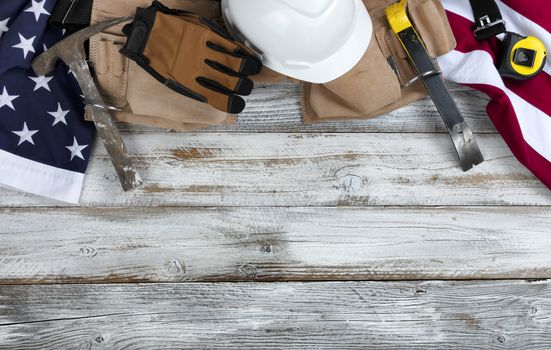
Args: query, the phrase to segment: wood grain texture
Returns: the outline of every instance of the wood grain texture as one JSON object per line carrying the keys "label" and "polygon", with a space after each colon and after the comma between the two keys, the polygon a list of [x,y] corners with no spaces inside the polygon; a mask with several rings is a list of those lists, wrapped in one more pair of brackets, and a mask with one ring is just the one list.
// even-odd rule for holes
{"label": "wood grain texture", "polygon": [[0,277],[0,284],[219,281],[391,280],[446,279],[535,278],[551,278],[551,208],[472,208],[212,208],[182,209],[174,208],[142,209],[17,209],[0,211]]}
{"label": "wood grain texture", "polygon": [[549,326],[551,319],[551,286],[549,281],[530,282],[516,281],[475,282],[405,282],[383,283],[372,282],[316,283],[190,284],[94,286],[85,285],[45,286],[0,286],[0,349],[140,349],[167,348],[188,349],[223,348],[239,349],[243,348],[328,349],[342,348],[373,349],[549,349],[551,345]]}
{"label": "wood grain texture", "polygon": [[[481,205],[551,205],[551,192],[514,158],[498,135],[481,135],[478,140],[486,159],[486,163],[464,174],[459,167],[457,155],[447,134],[349,134],[345,133],[303,134],[172,134],[160,133],[155,134],[127,135],[125,141],[144,180],[144,187],[130,193],[123,193],[105,151],[96,145],[84,189],[81,204],[89,207],[104,206],[406,206]],[[2,189],[0,193],[3,207],[42,206],[56,206],[62,204]]]}
{"label": "wood grain texture", "polygon": [[396,349],[550,349],[551,290],[549,281],[352,282],[363,280],[551,279],[551,192],[515,160],[483,112],[488,99],[468,89],[452,85],[457,102],[476,133],[488,162],[471,172],[462,173],[439,115],[430,100],[421,101],[384,117],[366,121],[347,121],[302,125],[296,84],[280,84],[275,87],[259,86],[238,124],[192,133],[172,133],[139,126],[122,125],[123,136],[147,183],[143,189],[124,195],[104,149],[96,144],[80,208],[69,208],[62,204],[0,188],[0,349],[57,349],[251,348],[322,349],[347,348]]}
{"label": "wood grain texture", "polygon": [[[238,116],[238,123],[234,125],[209,128],[203,132],[220,132],[239,133],[246,132],[259,133],[312,132],[380,133],[447,133],[441,118],[432,102],[428,99],[416,102],[408,106],[381,117],[369,120],[347,120],[327,122],[309,125],[303,124],[300,107],[299,86],[291,82],[273,85],[260,84],[255,90],[251,96],[247,98],[247,107],[244,112]],[[489,99],[483,94],[462,86],[451,84],[450,88],[456,101],[466,120],[476,133],[495,133],[495,130],[485,111]],[[124,124],[120,124],[121,130],[128,132],[157,132],[157,129]]]}

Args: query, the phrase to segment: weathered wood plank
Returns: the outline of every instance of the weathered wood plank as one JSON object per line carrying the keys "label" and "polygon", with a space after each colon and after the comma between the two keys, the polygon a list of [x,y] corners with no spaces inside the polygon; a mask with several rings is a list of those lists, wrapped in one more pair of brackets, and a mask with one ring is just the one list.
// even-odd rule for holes
{"label": "weathered wood plank", "polygon": [[275,348],[294,349],[333,349],[337,348],[380,349],[549,349],[551,345],[551,282],[498,281],[497,282],[402,282],[292,283],[117,285],[0,286],[0,349],[146,349],[163,348],[196,349],[210,348],[253,349]]}
{"label": "weathered wood plank", "polygon": [[0,284],[148,282],[212,281],[257,281],[447,279],[532,278],[551,278],[551,208],[484,208],[240,208],[184,209],[172,208],[138,209],[11,209],[0,211]]}
{"label": "weathered wood plank", "polygon": [[[210,128],[203,132],[251,132],[255,133],[278,132],[304,132],[308,133],[329,132],[336,133],[340,132],[355,133],[373,132],[394,133],[416,133],[431,132],[446,133],[444,125],[439,114],[431,101],[427,99],[393,112],[383,117],[370,120],[328,122],[306,126],[302,121],[300,106],[298,85],[290,83],[284,83],[275,85],[260,85],[248,99],[247,109],[239,116],[237,125]],[[488,99],[485,95],[465,87],[451,84],[451,89],[456,100],[467,121],[473,130],[478,133],[496,133],[495,129],[485,112]],[[121,124],[120,127],[123,132],[158,132],[158,130],[144,127]]]}
{"label": "weathered wood plank", "polygon": [[[82,198],[82,205],[87,206],[387,206],[498,205],[551,205],[551,192],[515,159],[498,135],[480,135],[479,143],[487,160],[484,164],[465,174],[459,169],[457,157],[448,136],[444,134],[228,134],[157,134],[127,135],[126,143],[145,182],[141,189],[128,193],[122,193],[114,171],[103,148],[96,146]],[[4,190],[0,190],[1,206],[49,206],[62,204]]]}

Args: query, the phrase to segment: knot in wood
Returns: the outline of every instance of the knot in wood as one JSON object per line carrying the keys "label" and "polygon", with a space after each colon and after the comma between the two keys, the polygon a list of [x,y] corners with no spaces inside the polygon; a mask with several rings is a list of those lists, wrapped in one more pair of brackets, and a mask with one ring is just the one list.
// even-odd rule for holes
{"label": "knot in wood", "polygon": [[273,248],[271,244],[267,243],[263,245],[261,249],[262,251],[267,253],[271,253],[273,252]]}
{"label": "knot in wood", "polygon": [[96,256],[97,255],[97,251],[95,248],[87,246],[80,248],[80,250],[79,250],[81,255],[86,258],[91,258]]}
{"label": "knot in wood", "polygon": [[340,187],[345,194],[353,194],[360,191],[365,185],[364,179],[362,177],[355,175],[350,174],[343,176],[341,179],[341,183]]}
{"label": "knot in wood", "polygon": [[105,341],[104,337],[100,335],[101,336],[96,337],[95,340],[96,343],[101,344],[105,342]]}
{"label": "knot in wood", "polygon": [[186,269],[185,264],[181,259],[172,259],[168,264],[168,271],[172,274],[178,275],[182,275],[186,273]]}
{"label": "knot in wood", "polygon": [[499,341],[497,342],[504,343],[506,340],[504,336],[498,336],[497,340]]}
{"label": "knot in wood", "polygon": [[256,278],[257,276],[257,268],[254,266],[250,264],[246,264],[240,267],[240,275],[247,278]]}

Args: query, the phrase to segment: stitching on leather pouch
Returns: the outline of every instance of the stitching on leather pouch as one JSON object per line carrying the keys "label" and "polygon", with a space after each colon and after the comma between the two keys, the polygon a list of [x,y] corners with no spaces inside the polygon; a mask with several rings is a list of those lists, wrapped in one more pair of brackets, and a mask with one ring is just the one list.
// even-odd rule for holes
{"label": "stitching on leather pouch", "polygon": [[[126,103],[123,101],[119,101],[119,99],[126,99],[127,88],[128,84],[128,59],[121,55],[123,57],[118,57],[117,42],[107,36],[111,34],[100,33],[99,38],[96,38],[97,42],[95,43],[96,49],[92,58],[95,62],[100,59],[99,54],[99,49],[96,45],[106,45],[107,56],[105,58],[109,66],[116,59],[123,59],[122,69],[123,69],[118,80],[112,73],[111,75],[109,71],[107,75],[108,77],[106,83],[111,95],[110,99],[116,99],[116,103],[118,108]],[[115,90],[115,88],[119,82],[119,88]],[[99,73],[95,73],[99,76]]]}
{"label": "stitching on leather pouch", "polygon": [[[384,33],[386,32],[386,28],[385,27],[381,27],[375,32],[375,36],[377,40],[377,43],[386,60],[390,55],[391,57],[391,52],[387,49],[387,45],[383,45],[383,43],[387,43],[384,37]],[[383,37],[381,37],[381,33],[383,33]]]}
{"label": "stitching on leather pouch", "polygon": [[384,34],[384,39],[387,44],[391,54],[395,60],[404,58],[399,55],[400,51],[401,53],[400,49],[395,46],[396,41],[392,40],[392,38],[396,35],[391,31],[393,30],[386,30]]}
{"label": "stitching on leather pouch", "polygon": [[[120,88],[119,97],[121,98],[125,98],[127,93],[128,79],[129,79],[128,74],[128,58],[125,57],[121,54],[120,54],[118,49],[112,51],[113,56],[117,55],[120,57],[113,57],[113,59],[122,59],[122,62],[121,67],[122,71],[119,73],[121,74],[120,79],[122,79],[121,90]],[[113,42],[113,44],[117,49],[119,46],[117,43]]]}
{"label": "stitching on leather pouch", "polygon": [[[456,42],[450,30],[442,3],[438,0],[425,0],[418,3],[420,4],[414,8],[420,11],[413,11],[411,14],[412,21],[419,29],[419,34],[424,40],[430,55],[434,58],[449,52],[455,48]],[[422,17],[423,9],[426,6],[432,6],[436,13],[440,15],[433,25],[431,29],[429,25],[419,25],[415,22],[420,21],[419,17]],[[430,36],[426,37],[429,30],[433,30],[437,26],[443,30],[442,36],[440,37]],[[426,32],[424,34],[421,29]]]}
{"label": "stitching on leather pouch", "polygon": [[[114,78],[114,74],[110,71],[110,67],[108,67],[108,71],[107,69],[109,79],[108,84],[110,91],[114,92],[116,97],[118,97],[121,91],[115,90]],[[114,59],[115,57],[112,50],[110,45],[113,44],[111,41],[105,41],[103,45],[107,45],[108,55],[108,61],[110,65],[113,65]]]}
{"label": "stitching on leather pouch", "polygon": [[[122,98],[126,96],[126,87],[128,78],[124,71],[124,63],[120,65],[123,70],[120,74],[119,79],[113,74],[109,74],[110,79],[110,83],[112,91],[116,91],[116,97]],[[124,62],[126,58],[120,54],[119,55],[117,48],[120,46],[114,41],[108,40],[110,59],[109,57],[111,63],[117,60],[121,60]],[[120,84],[120,88],[115,90],[117,86],[117,80]]]}
{"label": "stitching on leather pouch", "polygon": [[300,93],[302,102],[301,105],[303,118],[305,122],[312,122],[316,119],[319,119],[317,115],[316,116],[311,107],[310,96],[311,85],[303,82],[300,82]]}
{"label": "stitching on leather pouch", "polygon": [[379,9],[371,11],[370,16],[372,19],[376,19],[380,18],[384,16],[386,16],[385,8],[380,8],[382,9]]}
{"label": "stitching on leather pouch", "polygon": [[405,61],[413,70],[413,67],[408,58],[404,59],[399,55],[400,49],[395,46],[396,42],[391,39],[391,35],[392,36],[396,35],[391,30],[387,30],[385,34],[385,40],[388,46],[390,51],[390,55],[395,62],[398,73],[398,80],[400,81],[400,85],[404,88],[407,81],[408,81],[415,76],[410,74],[412,72],[404,72],[399,63],[400,62]]}

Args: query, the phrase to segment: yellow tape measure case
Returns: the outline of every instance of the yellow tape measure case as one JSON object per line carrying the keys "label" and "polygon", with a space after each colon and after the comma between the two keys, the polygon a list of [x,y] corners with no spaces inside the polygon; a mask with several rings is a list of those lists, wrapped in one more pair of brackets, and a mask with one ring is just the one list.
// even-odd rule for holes
{"label": "yellow tape measure case", "polygon": [[512,32],[508,32],[503,42],[504,47],[503,54],[498,68],[501,76],[517,80],[527,80],[537,75],[544,69],[547,58],[547,53],[544,44],[537,38],[530,36],[526,37]]}

